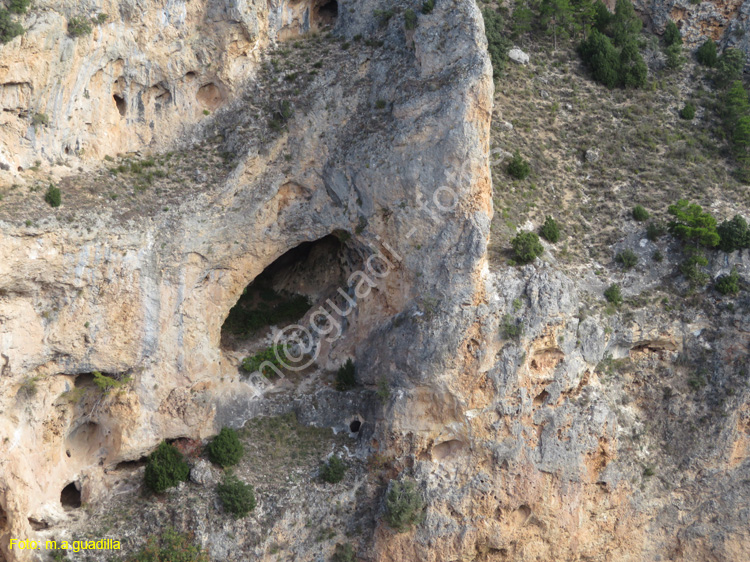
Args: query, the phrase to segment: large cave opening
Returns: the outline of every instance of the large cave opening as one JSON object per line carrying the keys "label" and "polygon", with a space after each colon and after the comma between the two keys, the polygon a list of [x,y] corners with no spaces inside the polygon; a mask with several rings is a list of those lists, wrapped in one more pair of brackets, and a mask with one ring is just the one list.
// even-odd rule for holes
{"label": "large cave opening", "polygon": [[246,347],[247,342],[265,336],[272,325],[282,329],[287,326],[299,322],[317,302],[343,281],[346,268],[344,253],[344,245],[336,235],[329,235],[315,241],[305,242],[286,252],[272,263],[246,287],[222,326],[221,345],[226,350],[239,350]]}
{"label": "large cave opening", "polygon": [[335,0],[331,0],[327,1],[323,0],[316,8],[315,13],[315,20],[319,28],[333,26],[336,22],[338,15],[338,2]]}

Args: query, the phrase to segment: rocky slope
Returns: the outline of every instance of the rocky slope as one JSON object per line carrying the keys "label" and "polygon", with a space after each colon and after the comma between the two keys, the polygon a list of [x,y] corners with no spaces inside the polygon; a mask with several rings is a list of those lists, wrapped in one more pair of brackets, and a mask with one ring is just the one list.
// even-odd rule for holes
{"label": "rocky slope", "polygon": [[[406,29],[405,11],[418,5],[339,2],[334,21],[329,5],[297,3],[222,8],[209,33],[206,5],[189,4],[192,48],[177,51],[186,61],[207,44],[228,46],[242,29],[247,55],[221,48],[195,72],[196,86],[209,75],[223,77],[217,104],[204,116],[199,99],[176,105],[150,129],[149,116],[120,124],[107,142],[92,132],[97,155],[69,153],[77,174],[64,165],[16,171],[0,192],[0,447],[0,559],[27,560],[37,555],[7,550],[9,538],[120,538],[131,553],[166,525],[191,533],[214,560],[327,560],[337,543],[350,542],[361,560],[740,560],[750,547],[747,510],[749,490],[748,297],[720,298],[710,290],[692,291],[675,271],[682,249],[666,236],[652,242],[628,213],[636,201],[663,219],[667,203],[687,195],[723,219],[748,210],[747,189],[733,180],[705,107],[691,126],[675,116],[698,79],[691,72],[652,77],[663,85],[651,92],[609,92],[591,83],[570,49],[552,53],[544,43],[526,45],[532,64],[510,68],[494,88],[480,13],[472,2],[439,0],[432,14],[418,14],[416,29]],[[311,363],[274,381],[241,374],[239,360],[271,344],[282,325],[242,340],[221,329],[231,307],[264,270],[273,287],[309,296],[314,306],[298,323],[314,340]],[[248,453],[236,471],[256,488],[259,506],[249,518],[235,522],[219,508],[214,488],[219,472],[198,458],[200,441],[225,425],[239,428]],[[143,458],[163,439],[176,439],[195,465],[191,481],[160,497],[142,493]],[[424,520],[409,532],[397,534],[383,522],[383,498],[390,479],[414,478],[426,502]],[[549,213],[560,219],[565,237],[531,265],[508,264],[507,243],[518,228],[537,228]],[[155,23],[145,25],[143,40],[122,47],[125,76],[137,76],[146,49],[162,49]],[[351,465],[344,482],[329,486],[316,479],[318,462],[335,451]],[[709,272],[714,278],[735,266],[748,279],[750,254],[713,254]],[[331,374],[350,356],[356,360],[358,389],[334,391]],[[517,149],[533,162],[530,179],[513,182],[504,172],[506,157]],[[53,123],[34,147],[63,158],[62,126]],[[121,10],[106,28],[94,30],[119,46],[132,25]],[[103,395],[94,385],[93,370],[125,380],[121,388]],[[616,280],[626,298],[622,308],[607,306],[601,291]],[[62,187],[63,205],[51,211],[42,196],[50,180]],[[622,271],[612,256],[629,247],[640,257],[634,270]],[[14,135],[8,154],[33,160]],[[189,65],[163,61],[177,82]],[[357,299],[352,313],[334,315],[346,296]],[[3,62],[34,35],[0,49]],[[318,25],[330,25],[332,35],[298,35]],[[118,116],[112,89],[102,88],[99,95]],[[61,491],[80,490],[80,509]],[[68,554],[71,559],[97,560],[97,553]],[[154,6],[143,21],[163,22]],[[64,9],[41,11],[62,22]],[[88,68],[84,54],[70,59]]]}

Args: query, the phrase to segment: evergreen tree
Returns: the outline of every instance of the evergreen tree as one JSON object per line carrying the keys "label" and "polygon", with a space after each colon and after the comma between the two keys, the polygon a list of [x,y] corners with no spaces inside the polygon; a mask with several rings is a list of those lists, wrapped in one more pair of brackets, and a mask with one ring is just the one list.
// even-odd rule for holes
{"label": "evergreen tree", "polygon": [[569,0],[542,0],[540,13],[541,17],[541,22],[549,34],[553,34],[554,49],[557,50],[557,37],[568,39],[573,22],[573,12]]}
{"label": "evergreen tree", "polygon": [[696,52],[696,57],[699,63],[708,67],[714,67],[717,63],[717,52],[716,45],[713,40],[709,39],[704,43],[703,43]]}
{"label": "evergreen tree", "polygon": [[615,87],[619,83],[618,73],[620,64],[618,52],[612,44],[611,40],[596,29],[592,29],[591,33],[586,41],[580,46],[580,55],[590,68],[594,79],[611,89]]}
{"label": "evergreen tree", "polygon": [[573,10],[574,18],[577,23],[577,29],[581,30],[583,36],[583,40],[587,39],[588,32],[596,22],[597,16],[597,3],[602,4],[596,0],[571,0],[571,5]]}
{"label": "evergreen tree", "polygon": [[701,206],[682,199],[675,204],[668,206],[668,212],[676,218],[669,223],[669,229],[677,237],[692,243],[696,246],[713,247],[717,246],[720,240],[716,225],[716,219],[708,213],[703,211]]}
{"label": "evergreen tree", "polygon": [[635,43],[631,41],[625,44],[622,48],[620,55],[619,77],[620,83],[623,87],[630,88],[636,88],[641,87],[645,84],[647,76],[647,67]]}
{"label": "evergreen tree", "polygon": [[674,22],[670,20],[665,27],[664,36],[665,43],[667,46],[678,45],[682,45],[682,38],[679,30]]}
{"label": "evergreen tree", "polygon": [[717,67],[714,77],[715,84],[721,88],[725,88],[737,80],[741,80],[745,62],[745,56],[743,52],[737,49],[727,49],[718,60]]}
{"label": "evergreen tree", "polygon": [[634,39],[639,33],[642,27],[642,22],[636,14],[632,4],[629,0],[616,0],[615,11],[611,21],[611,34],[614,44],[619,47],[624,45]]}
{"label": "evergreen tree", "polygon": [[605,34],[610,33],[610,25],[611,25],[613,16],[607,7],[601,0],[596,0],[594,7],[594,26],[600,33]]}
{"label": "evergreen tree", "polygon": [[512,33],[514,37],[519,37],[531,31],[534,18],[534,13],[523,0],[517,0],[512,16]]}

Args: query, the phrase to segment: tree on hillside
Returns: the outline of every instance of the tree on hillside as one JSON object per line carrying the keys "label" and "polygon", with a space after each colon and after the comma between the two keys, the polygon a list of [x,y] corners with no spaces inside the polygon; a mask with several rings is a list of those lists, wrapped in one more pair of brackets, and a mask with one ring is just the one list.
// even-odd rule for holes
{"label": "tree on hillside", "polygon": [[570,32],[573,22],[573,12],[569,0],[542,0],[540,13],[541,17],[541,22],[547,31],[553,35],[554,45],[554,49],[557,50],[557,37],[565,38],[569,37]]}
{"label": "tree on hillside", "polygon": [[619,47],[624,45],[639,34],[642,27],[642,22],[636,13],[630,0],[617,0],[614,14],[611,20],[611,34],[614,44]]}

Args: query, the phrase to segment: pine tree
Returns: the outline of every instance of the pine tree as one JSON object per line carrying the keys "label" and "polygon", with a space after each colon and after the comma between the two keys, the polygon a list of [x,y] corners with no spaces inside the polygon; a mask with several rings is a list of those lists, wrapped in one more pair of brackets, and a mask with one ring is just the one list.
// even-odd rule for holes
{"label": "pine tree", "polygon": [[619,79],[622,86],[636,88],[641,87],[645,84],[647,76],[647,67],[635,43],[631,41],[623,45],[620,55]]}
{"label": "pine tree", "polygon": [[541,7],[541,24],[553,35],[554,45],[554,49],[557,50],[557,37],[568,39],[573,22],[573,12],[569,0],[542,0]]}
{"label": "pine tree", "polygon": [[674,22],[670,20],[665,27],[664,36],[665,43],[667,46],[678,45],[682,44],[682,38],[679,30],[677,26]]}
{"label": "pine tree", "polygon": [[629,0],[617,0],[616,2],[614,15],[611,21],[611,34],[614,44],[619,47],[624,45],[634,39],[638,34],[642,27],[642,22],[636,14],[632,4]]}

